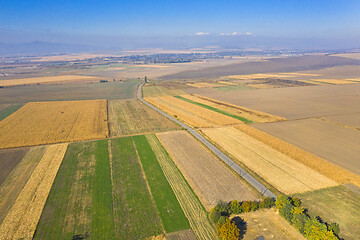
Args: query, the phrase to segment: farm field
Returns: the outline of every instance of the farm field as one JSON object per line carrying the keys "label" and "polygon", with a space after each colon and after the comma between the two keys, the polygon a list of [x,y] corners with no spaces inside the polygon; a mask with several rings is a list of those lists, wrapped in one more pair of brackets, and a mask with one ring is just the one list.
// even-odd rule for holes
{"label": "farm field", "polygon": [[198,95],[182,95],[181,97],[188,99],[197,103],[203,104],[207,106],[213,107],[221,111],[224,111],[230,115],[228,116],[234,115],[236,116],[231,116],[236,118],[237,115],[240,119],[243,118],[248,120],[251,122],[272,122],[284,120],[286,119],[280,117],[265,113],[254,110],[239,106],[219,101],[214,99],[208,98]]}
{"label": "farm field", "polygon": [[286,194],[308,191],[336,185],[336,182],[335,182],[280,152],[272,148],[232,127],[222,127],[224,128],[204,129],[201,130],[204,134],[228,153],[239,163],[250,169],[278,190]]}
{"label": "farm field", "polygon": [[0,235],[2,239],[19,239],[21,238],[28,239],[32,237],[34,233],[45,203],[56,175],[64,156],[67,148],[67,144],[60,144],[58,145],[54,145],[47,147],[46,151],[23,188],[13,205],[0,225]]}
{"label": "farm field", "polygon": [[[245,213],[238,216],[243,219],[246,224],[246,229],[242,239],[247,240],[261,239],[262,236],[264,240],[265,239],[288,240],[305,240],[305,238],[292,226],[283,218],[278,214],[277,214],[274,209],[264,210],[253,212]],[[235,216],[235,222],[237,219]]]}
{"label": "farm field", "polygon": [[139,81],[137,80],[128,80],[123,82],[115,81],[116,82],[111,81],[104,83],[98,82],[94,83],[68,84],[70,83],[38,85],[19,86],[0,89],[0,104],[18,103],[22,103],[44,101],[58,101],[81,100],[113,99],[130,99],[134,98],[134,94],[135,88]]}
{"label": "farm field", "polygon": [[358,161],[360,153],[360,131],[350,128],[346,128],[329,122],[316,119],[303,119],[305,120],[289,121],[265,124],[256,124],[253,126],[259,129],[286,141],[314,154],[342,167],[357,174],[360,174],[360,162]]}
{"label": "farm field", "polygon": [[0,121],[1,121],[10,115],[15,112],[23,106],[23,104],[13,104],[15,105],[10,105],[4,108],[5,109],[0,109]]}
{"label": "farm field", "polygon": [[28,148],[21,148],[19,149],[0,150],[0,186],[5,181],[8,176],[17,165],[23,158],[29,150]]}
{"label": "farm field", "polygon": [[179,129],[179,126],[174,123],[161,115],[155,111],[146,106],[138,100],[110,100],[108,103],[110,131],[110,136],[122,136],[132,134],[144,133],[174,130]]}
{"label": "farm field", "polygon": [[333,116],[328,116],[320,118],[326,120],[324,121],[329,121],[332,123],[336,124],[349,128],[353,128],[359,130],[360,130],[360,113],[354,113],[356,114],[352,114]]}
{"label": "farm field", "polygon": [[[5,181],[0,185],[0,223],[2,222],[11,208],[18,197],[20,193],[30,177],[33,171],[41,159],[44,154],[46,147],[32,147],[26,154],[7,177]],[[4,168],[2,171],[6,171]]]}
{"label": "farm field", "polygon": [[149,97],[144,99],[147,101],[166,112],[170,115],[180,119],[190,125],[194,127],[205,127],[218,126],[243,123],[238,120],[228,116],[204,108],[184,101],[179,99],[172,96],[160,96],[158,97]]}
{"label": "farm field", "polygon": [[84,140],[89,139],[103,138],[108,137],[107,115],[106,100],[94,100],[92,101],[49,102],[39,102],[29,103],[16,112],[0,122],[0,148],[8,148],[53,143]]}
{"label": "farm field", "polygon": [[[155,135],[146,135],[148,141],[153,151],[156,155],[158,161],[179,202],[188,220],[192,230],[199,239],[216,239],[216,234],[214,229],[208,218],[206,211],[178,168],[176,166]],[[172,238],[166,235],[167,239],[172,239]]]}
{"label": "farm field", "polygon": [[327,188],[301,194],[294,195],[301,199],[303,207],[308,209],[311,216],[321,216],[324,221],[338,223],[340,227],[340,237],[344,239],[354,240],[360,238],[360,230],[358,227],[360,224],[360,204],[359,206],[360,198],[360,192],[353,191],[344,186],[336,186],[338,187]]}
{"label": "farm field", "polygon": [[321,117],[333,115],[342,115],[356,113],[360,113],[360,98],[356,96],[360,90],[360,84],[348,84],[344,85],[311,86],[291,88],[282,88],[262,89],[247,91],[242,90],[236,91],[232,91],[230,95],[211,89],[186,89],[187,93],[196,94],[210,98],[260,111],[268,113],[276,116],[280,116],[290,120],[313,117]]}
{"label": "farm field", "polygon": [[206,209],[209,209],[217,204],[219,200],[229,201],[234,199],[245,200],[251,200],[258,199],[258,196],[236,176],[228,169],[199,143],[186,132],[182,131],[161,133],[156,134],[160,141],[183,174],[185,178],[196,193]]}
{"label": "farm field", "polygon": [[325,176],[339,183],[352,183],[360,187],[360,176],[326,160],[317,156],[313,154],[276,137],[251,126],[243,124],[235,126],[235,128],[248,135],[267,145],[276,150],[311,168]]}
{"label": "farm field", "polygon": [[168,95],[173,95],[171,96],[184,94],[186,93],[179,89],[169,89],[162,86],[150,85],[145,85],[143,88],[143,97],[150,97]]}
{"label": "farm field", "polygon": [[17,79],[1,80],[0,82],[0,86],[6,86],[4,87],[11,86],[21,85],[38,84],[49,83],[60,82],[73,81],[71,82],[84,81],[94,81],[100,79],[96,77],[87,76],[73,75],[63,75],[61,76],[42,77],[34,78],[27,78]]}

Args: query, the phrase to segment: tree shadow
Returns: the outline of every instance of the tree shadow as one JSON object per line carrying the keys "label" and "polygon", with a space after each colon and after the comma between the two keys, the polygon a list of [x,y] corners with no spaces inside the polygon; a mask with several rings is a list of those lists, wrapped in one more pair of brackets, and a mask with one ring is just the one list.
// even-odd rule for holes
{"label": "tree shadow", "polygon": [[237,216],[232,219],[237,227],[238,227],[240,234],[239,239],[243,239],[246,233],[247,229],[247,224],[242,218]]}
{"label": "tree shadow", "polygon": [[73,240],[82,240],[88,238],[90,237],[88,236],[90,236],[88,232],[84,233],[86,234],[78,234],[73,236],[72,239]]}

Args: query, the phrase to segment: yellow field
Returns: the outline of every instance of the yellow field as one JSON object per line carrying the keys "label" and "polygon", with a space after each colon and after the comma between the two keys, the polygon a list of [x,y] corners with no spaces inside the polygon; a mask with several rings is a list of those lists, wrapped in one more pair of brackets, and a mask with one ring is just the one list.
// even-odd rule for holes
{"label": "yellow field", "polygon": [[304,73],[292,72],[288,72],[286,73],[264,73],[254,74],[236,75],[231,75],[227,77],[230,79],[250,79],[269,78],[289,78],[303,76],[322,76],[319,74]]}
{"label": "yellow field", "polygon": [[202,82],[198,83],[193,83],[185,84],[191,87],[200,88],[209,88],[218,87],[222,85],[215,84],[213,83]]}
{"label": "yellow field", "polygon": [[311,81],[322,82],[333,84],[347,84],[354,83],[356,82],[349,80],[351,79],[311,79]]}
{"label": "yellow field", "polygon": [[236,105],[224,102],[210,98],[195,94],[191,95],[183,95],[184,98],[187,98],[194,101],[223,110],[228,112],[245,118],[255,122],[262,122],[260,123],[268,122],[272,122],[281,121],[285,120],[285,118],[266,113],[241,106]]}
{"label": "yellow field", "polygon": [[184,101],[171,96],[161,96],[154,98],[150,97],[144,99],[147,101],[166,112],[171,116],[175,116],[190,125],[196,127],[207,127],[228,125],[235,124],[240,124],[241,121],[210,110],[204,108]]}
{"label": "yellow field", "polygon": [[104,138],[108,137],[107,110],[107,100],[90,100],[88,101],[75,101],[53,102],[37,102],[29,103],[2,121],[0,123],[0,148],[7,148],[64,142]]}
{"label": "yellow field", "polygon": [[235,82],[223,81],[219,81],[218,83],[229,85],[235,85],[235,86],[239,84],[233,83]]}
{"label": "yellow field", "polygon": [[31,78],[14,79],[8,80],[2,80],[0,83],[1,86],[11,86],[28,84],[47,83],[58,82],[69,81],[73,81],[92,80],[96,80],[100,78],[96,77],[86,76],[72,75],[64,75],[60,76],[43,77]]}
{"label": "yellow field", "polygon": [[145,85],[143,88],[143,97],[150,97],[168,95],[173,95],[171,96],[185,94],[185,92],[179,89],[168,89],[164,87],[160,86]]}
{"label": "yellow field", "polygon": [[0,226],[0,239],[31,239],[34,233],[50,190],[67,148],[67,144],[59,144],[55,145],[49,146],[39,163],[34,170],[31,176],[21,192],[17,199]]}
{"label": "yellow field", "polygon": [[295,146],[271,135],[250,126],[243,124],[235,126],[235,128],[271,147],[305,165],[327,177],[341,184],[348,183],[352,183],[360,187],[360,176],[345,169],[336,165],[317,156]]}
{"label": "yellow field", "polygon": [[282,153],[232,127],[222,127],[224,128],[206,129],[200,130],[208,137],[242,164],[243,164],[249,168],[278,190],[286,194],[290,194],[318,189],[337,185],[337,183]]}

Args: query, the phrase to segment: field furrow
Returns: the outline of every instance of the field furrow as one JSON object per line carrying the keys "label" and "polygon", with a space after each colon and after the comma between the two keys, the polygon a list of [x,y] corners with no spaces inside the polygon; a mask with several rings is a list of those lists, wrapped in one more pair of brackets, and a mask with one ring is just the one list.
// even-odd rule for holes
{"label": "field furrow", "polygon": [[175,194],[177,199],[183,210],[186,216],[189,221],[191,227],[198,239],[215,239],[216,235],[215,231],[212,225],[209,221],[205,210],[179,170],[168,155],[155,135],[146,135],[147,139],[153,151],[154,152],[166,178]]}
{"label": "field furrow", "polygon": [[222,127],[224,128],[210,129],[203,129],[202,132],[218,145],[232,156],[239,162],[258,174],[261,177],[280,191],[287,194],[309,191],[316,189],[337,185],[337,183],[320,174],[308,167],[287,156],[232,127]]}
{"label": "field furrow", "polygon": [[45,153],[39,163],[34,170],[32,174],[19,196],[2,223],[0,227],[0,236],[4,239],[32,239],[33,235],[52,185],[67,148],[67,144],[51,145],[47,148]]}

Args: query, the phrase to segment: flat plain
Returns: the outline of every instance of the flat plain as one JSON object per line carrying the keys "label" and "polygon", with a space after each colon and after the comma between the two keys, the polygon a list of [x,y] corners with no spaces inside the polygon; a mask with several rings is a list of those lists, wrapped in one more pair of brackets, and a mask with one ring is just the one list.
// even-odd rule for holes
{"label": "flat plain", "polygon": [[18,149],[0,150],[0,186],[6,179],[12,171],[23,158],[29,150],[29,148],[20,148]]}
{"label": "flat plain", "polygon": [[133,134],[158,132],[174,130],[179,129],[179,126],[174,123],[161,115],[155,111],[146,106],[138,100],[110,100],[108,105],[109,115],[110,136],[123,136]]}
{"label": "flat plain", "polygon": [[310,168],[283,154],[272,148],[232,127],[224,127],[220,128],[202,129],[201,131],[214,142],[232,156],[239,163],[249,168],[274,187],[280,191],[286,194],[309,191],[312,190],[337,185],[337,183],[318,173]]}
{"label": "flat plain", "polygon": [[305,120],[290,121],[262,124],[255,124],[254,127],[280,138],[303,149],[312,153],[344,168],[357,174],[360,174],[360,163],[359,159],[360,153],[360,131],[354,129],[341,126],[318,119],[303,119]]}
{"label": "flat plain", "polygon": [[44,144],[83,140],[88,139],[106,138],[108,134],[107,113],[106,100],[90,100],[88,101],[50,102],[39,102],[29,103],[2,121],[0,123],[0,148],[6,148]]}
{"label": "flat plain", "polygon": [[324,221],[331,222],[337,222],[340,226],[340,237],[344,239],[354,240],[360,238],[360,230],[358,226],[360,225],[360,204],[359,206],[360,198],[360,190],[354,191],[344,186],[337,186],[335,187],[327,188],[301,194],[294,195],[301,199],[303,207],[308,209],[311,216],[320,216]]}
{"label": "flat plain", "polygon": [[258,196],[236,176],[190,135],[187,132],[181,131],[176,132],[158,133],[156,135],[186,179],[196,193],[206,209],[209,209],[217,204],[219,200],[230,201],[234,199],[243,200],[253,200],[258,199]]}

